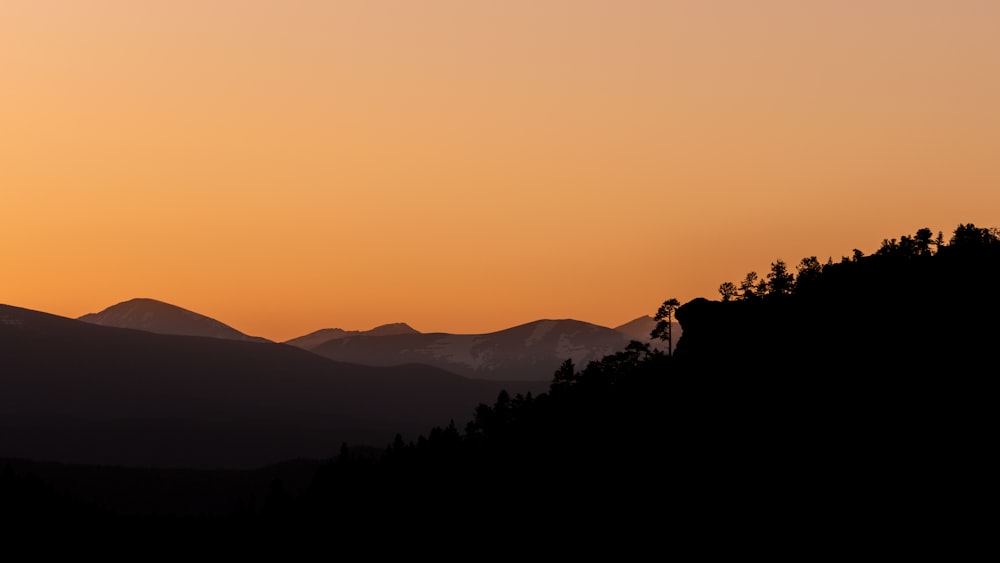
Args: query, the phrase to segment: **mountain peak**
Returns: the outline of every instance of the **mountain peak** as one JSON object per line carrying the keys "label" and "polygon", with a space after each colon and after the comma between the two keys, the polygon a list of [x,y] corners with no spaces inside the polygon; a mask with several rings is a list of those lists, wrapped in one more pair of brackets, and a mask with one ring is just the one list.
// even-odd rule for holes
{"label": "mountain peak", "polygon": [[634,329],[639,330],[643,330],[647,327],[649,327],[650,332],[657,324],[653,317],[647,315],[643,315],[619,326],[613,327],[616,330],[627,332]]}
{"label": "mountain peak", "polygon": [[147,305],[152,305],[154,306],[159,305],[171,307],[180,309],[180,307],[175,306],[165,302],[156,299],[143,297],[137,297],[122,302],[116,305],[117,306],[128,304]]}
{"label": "mountain peak", "polygon": [[373,336],[400,335],[401,334],[420,334],[419,332],[411,327],[407,324],[402,322],[397,322],[378,326],[362,334]]}
{"label": "mountain peak", "polygon": [[206,316],[159,300],[148,298],[134,298],[109,307],[102,311],[81,316],[78,320],[98,325],[132,329],[162,334],[202,336],[234,340],[268,342],[262,338],[249,336],[221,322]]}
{"label": "mountain peak", "polygon": [[[614,328],[617,331],[625,335],[634,340],[651,344],[653,348],[665,350],[666,346],[665,342],[659,339],[655,339],[650,336],[652,332],[658,324],[654,318],[648,315],[644,315]],[[680,325],[675,320],[673,326],[673,341],[675,346],[682,332]]]}

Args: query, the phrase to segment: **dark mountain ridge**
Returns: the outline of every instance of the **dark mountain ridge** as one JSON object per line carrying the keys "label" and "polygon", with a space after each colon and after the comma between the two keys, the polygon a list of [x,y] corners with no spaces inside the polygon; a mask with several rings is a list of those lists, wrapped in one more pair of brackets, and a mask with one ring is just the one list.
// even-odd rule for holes
{"label": "dark mountain ridge", "polygon": [[444,419],[465,420],[476,403],[494,397],[503,386],[521,391],[537,390],[538,384],[473,381],[430,366],[410,365],[381,368],[332,361],[291,346],[190,336],[162,335],[143,331],[99,326],[35,311],[0,304],[0,455],[61,461],[164,466],[217,467],[249,467],[296,457],[325,457],[343,443],[385,444],[398,432],[415,434]]}

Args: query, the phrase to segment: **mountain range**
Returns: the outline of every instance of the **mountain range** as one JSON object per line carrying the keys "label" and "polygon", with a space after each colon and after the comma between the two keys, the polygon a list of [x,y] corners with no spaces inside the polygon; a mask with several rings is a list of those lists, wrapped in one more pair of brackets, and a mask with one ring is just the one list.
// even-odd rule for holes
{"label": "mountain range", "polygon": [[[334,328],[322,329],[284,342],[336,361],[384,367],[415,363],[437,367],[468,378],[504,381],[548,381],[562,362],[569,358],[579,367],[622,349],[632,340],[648,343],[654,348],[665,349],[665,343],[649,336],[656,323],[650,316],[643,316],[613,329],[572,319],[540,320],[486,334],[421,333],[405,323],[387,324],[365,331]],[[105,326],[136,329],[163,334],[203,336],[233,340],[269,342],[265,339],[247,335],[215,319],[172,305],[151,299],[133,299],[110,307],[101,312],[82,316],[79,320]],[[675,344],[680,335],[679,326],[675,326]]]}
{"label": "mountain range", "polygon": [[323,329],[281,344],[249,335],[212,318],[153,299],[133,299],[76,319],[0,304],[0,455],[69,462],[165,467],[250,467],[298,457],[322,458],[333,454],[341,443],[385,445],[399,432],[411,438],[433,426],[466,422],[478,404],[491,402],[502,389],[514,394],[545,392],[555,370],[567,357],[579,366],[624,347],[631,338],[643,336],[654,321],[646,316],[614,329],[568,319],[537,321],[487,334],[422,333],[401,322],[365,331]]}
{"label": "mountain range", "polygon": [[308,349],[314,353],[335,360],[375,366],[387,366],[411,363],[431,365],[472,379],[549,381],[560,364],[568,358],[580,366],[622,349],[629,343],[629,337],[619,331],[575,320],[541,320],[486,334],[415,333],[384,335],[362,334],[329,339]]}
{"label": "mountain range", "polygon": [[547,386],[539,382],[500,382],[472,380],[426,365],[375,367],[337,362],[289,345],[198,336],[172,335],[95,324],[0,304],[0,455],[71,462],[171,467],[250,467],[298,457],[324,458],[334,454],[341,443],[386,445],[398,431],[411,440],[434,425],[463,424],[479,403],[492,401],[502,389],[513,393],[542,392]]}

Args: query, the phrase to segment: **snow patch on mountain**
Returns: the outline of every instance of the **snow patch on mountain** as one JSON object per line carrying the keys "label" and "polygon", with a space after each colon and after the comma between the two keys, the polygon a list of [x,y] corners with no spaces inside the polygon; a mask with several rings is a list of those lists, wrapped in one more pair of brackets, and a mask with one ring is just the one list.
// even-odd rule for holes
{"label": "snow patch on mountain", "polygon": [[451,363],[461,364],[477,370],[484,367],[488,360],[488,355],[474,355],[473,350],[476,343],[475,338],[462,335],[448,335],[436,340],[425,348],[431,357]]}
{"label": "snow patch on mountain", "polygon": [[525,341],[525,345],[529,347],[538,342],[540,342],[555,328],[557,324],[555,321],[547,320],[543,320],[538,322],[533,332]]}
{"label": "snow patch on mountain", "polygon": [[556,345],[556,350],[555,355],[559,358],[569,358],[576,364],[581,364],[586,360],[593,359],[593,350],[586,346],[573,342],[569,335],[564,333],[560,335]]}

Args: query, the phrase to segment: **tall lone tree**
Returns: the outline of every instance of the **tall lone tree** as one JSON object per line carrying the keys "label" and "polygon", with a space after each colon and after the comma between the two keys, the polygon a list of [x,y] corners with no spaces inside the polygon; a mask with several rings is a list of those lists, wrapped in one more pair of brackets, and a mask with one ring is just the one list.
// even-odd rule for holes
{"label": "tall lone tree", "polygon": [[658,338],[667,342],[668,346],[668,355],[672,357],[672,334],[673,316],[676,309],[680,306],[680,302],[675,298],[669,298],[660,306],[654,319],[657,323],[656,327],[651,331],[651,338]]}

